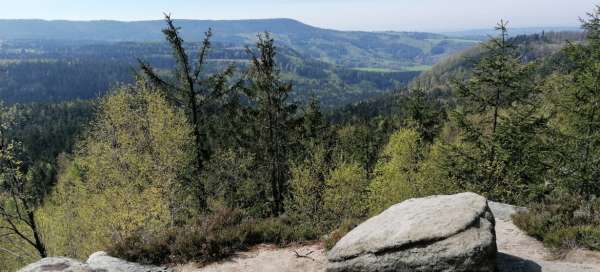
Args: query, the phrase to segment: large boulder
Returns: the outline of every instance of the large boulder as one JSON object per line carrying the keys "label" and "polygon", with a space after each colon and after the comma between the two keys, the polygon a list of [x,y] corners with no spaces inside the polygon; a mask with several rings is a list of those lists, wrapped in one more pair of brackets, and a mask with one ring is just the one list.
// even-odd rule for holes
{"label": "large boulder", "polygon": [[21,269],[17,272],[92,272],[91,268],[85,264],[75,260],[67,258],[61,257],[51,257],[47,258],[44,258]]}
{"label": "large boulder", "polygon": [[328,254],[329,265],[327,271],[331,272],[344,271],[446,271],[459,271],[480,272],[495,271],[497,250],[494,229],[495,221],[485,198],[473,193],[463,193],[458,195],[438,196],[409,200],[393,206],[382,213],[364,222],[342,238]]}

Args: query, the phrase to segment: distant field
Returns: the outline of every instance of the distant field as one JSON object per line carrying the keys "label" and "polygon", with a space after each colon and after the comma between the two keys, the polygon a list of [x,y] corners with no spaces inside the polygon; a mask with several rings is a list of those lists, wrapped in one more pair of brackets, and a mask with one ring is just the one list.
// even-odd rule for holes
{"label": "distant field", "polygon": [[360,71],[365,72],[369,72],[390,73],[398,72],[417,71],[424,71],[428,70],[433,66],[427,65],[416,65],[414,66],[406,66],[401,68],[403,69],[394,69],[375,67],[366,67],[352,68],[352,70]]}

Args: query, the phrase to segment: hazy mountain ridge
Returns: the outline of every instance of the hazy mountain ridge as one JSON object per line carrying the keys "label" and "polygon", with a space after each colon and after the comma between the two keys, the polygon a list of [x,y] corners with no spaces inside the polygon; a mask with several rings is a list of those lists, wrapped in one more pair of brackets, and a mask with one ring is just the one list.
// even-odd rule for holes
{"label": "hazy mountain ridge", "polygon": [[[175,20],[176,25],[181,27],[182,36],[187,40],[192,42],[201,40],[207,29],[212,28],[214,32],[214,41],[231,45],[243,46],[255,43],[257,33],[266,31],[271,32],[278,43],[291,48],[308,57],[315,58],[337,65],[364,68],[382,68],[398,70],[412,69],[424,65],[432,65],[440,58],[454,53],[471,46],[479,41],[453,37],[449,38],[439,34],[412,32],[371,32],[330,30],[311,26],[292,19],[261,19],[257,20]],[[117,21],[56,21],[34,20],[0,20],[0,40],[54,40],[112,42],[130,41],[135,42],[156,42],[164,40],[161,30],[164,26],[164,21],[149,21],[123,22]]]}

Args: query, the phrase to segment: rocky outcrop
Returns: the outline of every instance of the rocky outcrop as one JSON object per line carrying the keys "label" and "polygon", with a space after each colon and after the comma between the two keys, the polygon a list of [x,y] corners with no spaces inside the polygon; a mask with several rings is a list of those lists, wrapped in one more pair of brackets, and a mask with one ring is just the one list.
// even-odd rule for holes
{"label": "rocky outcrop", "polygon": [[497,250],[494,230],[495,220],[484,197],[471,193],[463,193],[458,195],[438,196],[408,200],[390,208],[360,225],[342,238],[328,254],[329,264],[327,270],[331,272],[344,271],[457,271],[483,272],[495,271]]}
{"label": "rocky outcrop", "polygon": [[171,270],[161,267],[147,266],[129,262],[109,256],[106,252],[97,252],[90,256],[86,263],[83,263],[69,258],[57,257],[45,258],[35,263],[33,263],[21,269],[17,272],[166,272]]}

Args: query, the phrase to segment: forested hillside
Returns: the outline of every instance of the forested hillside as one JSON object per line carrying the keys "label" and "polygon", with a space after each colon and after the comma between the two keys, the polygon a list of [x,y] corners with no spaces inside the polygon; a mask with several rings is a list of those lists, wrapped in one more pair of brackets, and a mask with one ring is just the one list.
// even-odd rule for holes
{"label": "forested hillside", "polygon": [[[344,106],[332,112],[329,118],[335,122],[345,122],[351,120],[366,120],[378,117],[391,116],[404,116],[410,91],[423,91],[441,107],[454,107],[456,103],[456,96],[452,93],[456,83],[471,77],[474,67],[489,53],[484,44],[473,47],[444,59],[434,66],[418,75],[407,87]],[[543,77],[547,76],[555,71],[565,60],[564,47],[570,43],[578,43],[584,40],[585,34],[581,32],[548,32],[536,34],[511,36],[510,43],[514,46],[515,54],[519,60],[525,63],[537,63],[536,74]]]}
{"label": "forested hillside", "polygon": [[[170,69],[174,64],[168,46],[160,43],[89,43],[69,42],[22,41],[20,42],[6,42],[0,50],[0,93],[0,97],[8,103],[23,102],[56,102],[74,99],[89,99],[99,97],[107,92],[110,88],[122,83],[130,83],[134,81],[138,58],[151,63],[159,69]],[[308,58],[289,48],[282,47],[279,51],[279,62],[285,79],[292,81],[298,91],[293,98],[305,101],[313,95],[321,98],[325,105],[336,106],[355,101],[407,85],[420,72],[414,71],[376,71],[360,70],[341,67],[317,60]],[[242,71],[247,66],[249,56],[243,47],[225,47],[221,44],[215,44],[210,56],[208,70],[214,70],[231,65]],[[191,51],[197,50],[197,44],[187,48]]]}
{"label": "forested hillside", "polygon": [[[358,223],[408,198],[472,191],[491,200],[530,207],[513,218],[520,228],[557,251],[573,247],[600,250],[600,110],[600,7],[582,22],[583,33],[550,33],[511,37],[507,23],[499,22],[496,36],[465,52],[447,59],[406,86],[413,75],[340,65],[276,43],[282,36],[259,32],[255,43],[245,49],[224,45],[207,30],[200,42],[185,42],[179,22],[167,16],[162,29],[167,43],[114,42],[16,41],[4,43],[5,68],[2,79],[26,90],[40,89],[36,84],[54,86],[46,100],[72,99],[72,92],[60,93],[66,83],[94,80],[94,74],[118,79],[130,72],[138,76],[117,86],[102,80],[97,89],[105,95],[95,100],[32,104],[9,103],[0,105],[0,269],[13,270],[45,256],[66,256],[84,260],[89,254],[104,249],[114,256],[145,264],[207,263],[221,260],[260,243],[284,245],[321,239],[329,249]],[[365,98],[384,89],[397,91],[329,112],[322,105]],[[57,81],[50,73],[53,68],[58,73],[82,72],[82,79],[70,74]],[[129,70],[111,66],[113,61],[130,63]],[[17,102],[21,96],[6,88],[5,92]],[[112,62],[96,72],[94,63]]]}

